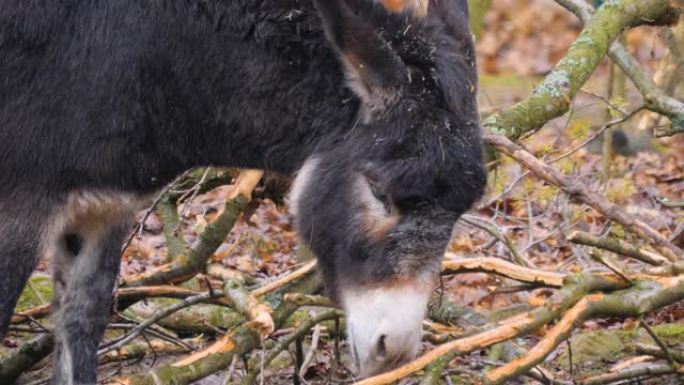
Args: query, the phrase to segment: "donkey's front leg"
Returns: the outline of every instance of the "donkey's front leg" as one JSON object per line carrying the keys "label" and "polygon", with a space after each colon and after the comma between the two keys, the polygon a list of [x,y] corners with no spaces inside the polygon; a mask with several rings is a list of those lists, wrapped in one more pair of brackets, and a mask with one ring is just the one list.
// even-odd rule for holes
{"label": "donkey's front leg", "polygon": [[126,227],[121,224],[101,223],[93,224],[89,223],[87,228],[83,226],[72,232],[65,232],[58,247],[61,251],[55,257],[55,294],[54,305],[56,321],[56,339],[54,385],[71,385],[96,384],[97,349],[111,315],[112,293],[119,270],[120,260],[120,250]]}

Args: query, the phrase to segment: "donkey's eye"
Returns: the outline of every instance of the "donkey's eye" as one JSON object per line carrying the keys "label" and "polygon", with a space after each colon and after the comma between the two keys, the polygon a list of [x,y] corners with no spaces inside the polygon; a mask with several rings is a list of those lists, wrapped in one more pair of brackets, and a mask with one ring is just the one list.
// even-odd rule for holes
{"label": "donkey's eye", "polygon": [[376,199],[383,204],[383,205],[385,209],[388,213],[392,211],[392,203],[389,197],[386,193],[382,191],[380,187],[375,184],[371,183],[370,185],[371,189],[371,192]]}
{"label": "donkey's eye", "polygon": [[374,184],[370,184],[371,190],[372,193],[375,198],[381,201],[384,201],[387,197],[387,195],[383,192],[382,192],[378,186]]}

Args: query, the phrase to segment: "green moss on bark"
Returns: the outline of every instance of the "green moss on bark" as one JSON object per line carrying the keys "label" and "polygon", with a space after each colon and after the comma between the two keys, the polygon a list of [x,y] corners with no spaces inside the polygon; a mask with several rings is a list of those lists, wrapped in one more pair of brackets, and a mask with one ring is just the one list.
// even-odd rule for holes
{"label": "green moss on bark", "polygon": [[484,127],[494,132],[505,135],[512,139],[517,139],[540,128],[550,120],[563,115],[568,111],[571,101],[579,90],[587,81],[607,53],[612,43],[626,28],[657,20],[669,20],[664,17],[674,12],[670,2],[666,0],[643,1],[639,0],[616,0],[607,2],[597,10],[590,21],[569,49],[566,55],[536,89],[533,95],[504,112],[491,116],[483,122]]}

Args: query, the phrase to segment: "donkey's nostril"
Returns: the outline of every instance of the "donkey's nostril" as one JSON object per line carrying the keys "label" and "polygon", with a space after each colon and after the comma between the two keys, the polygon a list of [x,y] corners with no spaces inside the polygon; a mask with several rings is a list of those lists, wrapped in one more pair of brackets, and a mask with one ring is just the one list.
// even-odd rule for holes
{"label": "donkey's nostril", "polygon": [[376,348],[376,354],[378,358],[383,359],[385,358],[387,354],[386,339],[386,334],[385,336],[384,334],[379,337]]}

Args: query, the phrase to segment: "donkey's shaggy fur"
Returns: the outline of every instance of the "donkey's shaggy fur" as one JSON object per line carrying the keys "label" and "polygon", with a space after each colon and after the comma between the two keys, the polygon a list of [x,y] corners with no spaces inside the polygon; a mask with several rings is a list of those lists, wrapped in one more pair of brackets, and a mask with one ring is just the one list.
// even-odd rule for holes
{"label": "donkey's shaggy fur", "polygon": [[[476,75],[465,0],[431,0],[428,17],[419,21],[407,13],[393,14],[369,0],[117,0],[6,0],[0,10],[0,337],[4,335],[18,297],[39,257],[50,254],[55,271],[56,361],[55,378],[58,385],[96,382],[96,350],[106,325],[119,264],[119,249],[131,215],[141,197],[148,196],[188,168],[211,165],[260,168],[293,175],[306,161],[309,166],[295,186],[299,235],[320,258],[330,292],[344,302],[346,288],[375,290],[384,285],[416,284],[416,276],[431,282],[455,220],[480,196],[485,182],[475,98]],[[365,372],[375,372],[407,358],[408,347],[394,355],[391,336],[377,330],[353,338],[370,340],[354,346],[361,364],[376,360]],[[363,344],[379,342],[383,351],[367,353]]]}

